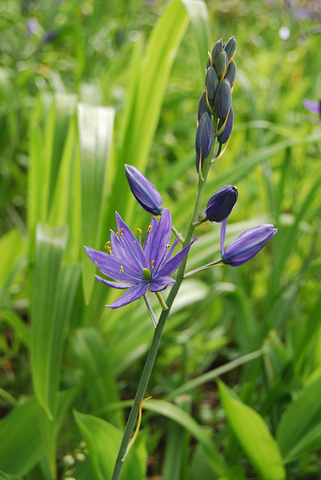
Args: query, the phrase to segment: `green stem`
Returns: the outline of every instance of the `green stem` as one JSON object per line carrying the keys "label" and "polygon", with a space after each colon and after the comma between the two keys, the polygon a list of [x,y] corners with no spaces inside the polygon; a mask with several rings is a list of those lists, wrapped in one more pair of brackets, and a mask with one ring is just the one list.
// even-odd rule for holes
{"label": "green stem", "polygon": [[[136,394],[132,408],[129,415],[118,454],[115,465],[113,474],[111,480],[119,480],[123,465],[123,459],[126,453],[131,436],[134,429],[139,410],[139,406],[144,397],[151,374],[156,358],[163,330],[171,309],[184,277],[184,273],[187,259],[185,258],[177,272],[176,279],[176,283],[173,285],[166,301],[167,310],[162,310],[160,317],[155,330],[153,338]],[[203,174],[199,179],[198,188],[194,209],[183,247],[185,247],[191,240],[193,235],[194,229],[193,223],[196,222],[200,213],[206,182],[211,163],[211,156],[210,154],[204,163]],[[217,119],[214,126],[214,132],[216,129]]]}
{"label": "green stem", "polygon": [[219,260],[212,262],[196,269],[188,272],[186,273],[184,273],[184,278],[188,277],[194,274],[205,270],[213,267],[222,263],[222,261],[220,258]]}

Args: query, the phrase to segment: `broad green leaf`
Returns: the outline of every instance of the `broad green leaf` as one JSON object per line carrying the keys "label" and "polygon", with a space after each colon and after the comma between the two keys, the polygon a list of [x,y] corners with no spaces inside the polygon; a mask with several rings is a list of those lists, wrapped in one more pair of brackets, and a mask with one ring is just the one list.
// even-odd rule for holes
{"label": "broad green leaf", "polygon": [[282,418],[277,433],[277,439],[281,452],[288,462],[300,449],[304,449],[305,445],[314,440],[318,434],[315,429],[316,423],[320,420],[321,410],[320,397],[321,399],[321,374],[319,373],[318,377],[306,385],[298,394],[297,398],[289,405]]}
{"label": "broad green leaf", "polygon": [[43,447],[38,420],[38,413],[39,405],[35,398],[31,398],[11,411],[0,423],[0,469],[11,474],[18,475],[24,475],[29,472],[44,454]]}
{"label": "broad green leaf", "polygon": [[19,475],[19,477],[15,475],[11,475],[4,473],[6,472],[0,471],[0,480],[23,480]]}
{"label": "broad green leaf", "polygon": [[162,400],[150,400],[144,404],[144,409],[157,413],[173,420],[187,430],[203,447],[210,465],[214,472],[221,475],[225,472],[225,466],[223,458],[220,455],[216,446],[207,433],[193,418],[193,417],[177,406],[169,402]]}
{"label": "broad green leaf", "polygon": [[12,229],[2,236],[0,240],[1,261],[0,264],[0,285],[5,288],[12,280],[16,270],[15,270],[17,263],[25,253],[26,249],[26,243],[21,235],[17,229]]}
{"label": "broad green leaf", "polygon": [[0,322],[6,322],[10,326],[20,340],[29,348],[30,346],[30,332],[25,323],[19,316],[18,314],[13,311],[9,310],[0,310]]}
{"label": "broad green leaf", "polygon": [[[93,409],[98,410],[103,408],[107,404],[119,401],[119,393],[114,378],[113,372],[110,365],[108,352],[101,336],[98,331],[93,328],[78,329],[71,338],[72,347],[76,357],[85,374],[85,383],[87,392],[89,393]],[[121,426],[121,419],[117,417],[117,423]],[[107,417],[108,421],[112,419]],[[115,415],[114,422],[115,424]]]}
{"label": "broad green leaf", "polygon": [[[82,224],[82,232],[83,244],[94,248],[98,247],[102,217],[103,199],[107,165],[113,130],[114,116],[115,112],[113,108],[109,107],[99,107],[82,103],[79,103],[77,108],[78,114],[78,126],[81,166],[81,184]],[[83,259],[83,281],[84,293],[86,302],[89,301],[94,280],[94,272],[95,268],[83,250],[82,261]]]}
{"label": "broad green leaf", "polygon": [[282,458],[278,446],[269,431],[261,416],[248,406],[244,404],[219,380],[219,393],[223,407],[230,425],[240,444],[260,477],[265,480],[284,480],[286,477],[286,473],[282,463]]}
{"label": "broad green leaf", "polygon": [[[115,462],[122,437],[122,432],[111,424],[99,418],[77,412],[74,412],[75,419],[83,438],[87,445],[95,474],[97,480],[105,480],[111,478]],[[126,458],[121,476],[122,480],[143,480],[145,473],[145,465],[137,455],[135,445],[134,445],[129,452]]]}
{"label": "broad green leaf", "polygon": [[33,294],[31,316],[31,366],[35,393],[40,403],[46,411],[50,418],[53,415],[51,411],[54,399],[49,395],[50,385],[51,355],[51,349],[55,340],[53,336],[55,327],[54,322],[56,303],[59,287],[59,279],[61,272],[61,263],[67,240],[67,232],[65,227],[57,227],[52,229],[43,225],[39,224],[36,233],[36,244],[34,274]]}
{"label": "broad green leaf", "polygon": [[208,56],[207,52],[213,47],[209,44],[210,40],[209,41],[210,36],[209,33],[210,29],[209,24],[209,17],[206,5],[202,0],[181,0],[185,7],[189,16],[194,33],[195,40],[197,48],[200,61],[199,73],[203,85],[204,79],[204,70],[207,62]]}
{"label": "broad green leaf", "polygon": [[36,234],[36,247],[34,272],[33,298],[31,316],[32,321],[31,338],[31,363],[34,389],[39,402],[51,419],[56,402],[56,395],[58,387],[63,346],[68,326],[70,314],[81,268],[77,265],[69,264],[62,265],[62,259],[67,239],[67,233],[65,227],[50,228],[39,224]]}

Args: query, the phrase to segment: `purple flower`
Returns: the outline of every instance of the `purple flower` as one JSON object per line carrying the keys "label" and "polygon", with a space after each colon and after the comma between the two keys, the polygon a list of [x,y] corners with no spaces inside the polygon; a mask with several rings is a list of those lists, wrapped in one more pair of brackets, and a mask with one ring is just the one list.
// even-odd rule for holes
{"label": "purple flower", "polygon": [[304,99],[303,102],[304,107],[312,113],[321,116],[321,101],[317,102],[308,99]]}
{"label": "purple flower", "polygon": [[87,253],[90,259],[105,276],[112,278],[115,282],[107,280],[95,275],[97,280],[117,289],[130,289],[111,305],[105,305],[113,309],[126,305],[142,297],[147,291],[158,292],[175,283],[175,280],[170,277],[182,263],[195,239],[173,257],[170,258],[174,248],[177,244],[177,239],[170,248],[169,244],[171,235],[172,221],[169,209],[164,209],[160,221],[153,217],[147,235],[144,247],[141,246],[141,241],[136,239],[131,231],[116,211],[117,235],[111,230],[110,244],[108,253],[85,247]]}
{"label": "purple flower", "polygon": [[[224,254],[222,250],[222,259],[223,263],[233,266],[238,266],[244,264],[256,255],[276,233],[277,229],[273,225],[265,224],[248,229],[236,238],[226,249]],[[224,239],[220,246],[224,245]],[[224,236],[225,238],[225,231]]]}
{"label": "purple flower", "polygon": [[135,167],[131,165],[125,165],[125,171],[128,182],[131,190],[136,199],[140,204],[144,210],[154,215],[158,215],[162,213],[162,197],[156,189],[148,179]]}
{"label": "purple flower", "polygon": [[212,222],[221,222],[227,218],[230,214],[237,200],[238,196],[238,192],[237,187],[230,185],[225,185],[214,194],[210,199],[207,204],[206,210],[204,212],[206,216],[204,221],[208,220]]}

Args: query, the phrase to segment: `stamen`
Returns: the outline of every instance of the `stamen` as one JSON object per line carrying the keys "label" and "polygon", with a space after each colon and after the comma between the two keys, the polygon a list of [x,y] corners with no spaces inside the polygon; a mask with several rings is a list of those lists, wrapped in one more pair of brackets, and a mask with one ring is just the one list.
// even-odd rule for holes
{"label": "stamen", "polygon": [[154,269],[154,264],[155,260],[152,260],[151,263],[151,268]]}
{"label": "stamen", "polygon": [[142,230],[139,228],[137,228],[137,230],[141,236],[142,233]]}
{"label": "stamen", "polygon": [[108,240],[105,244],[104,248],[108,250],[108,248],[111,248],[109,246],[111,242],[109,241]]}
{"label": "stamen", "polygon": [[166,244],[166,248],[170,248],[170,244]]}
{"label": "stamen", "polygon": [[149,233],[151,229],[151,225],[149,225],[147,231],[147,233]]}
{"label": "stamen", "polygon": [[121,228],[119,232],[119,235],[122,236],[122,231],[125,229]]}
{"label": "stamen", "polygon": [[116,235],[118,238],[119,233],[118,235],[118,231],[116,231]]}
{"label": "stamen", "polygon": [[122,274],[123,272],[123,266],[121,266],[119,274]]}
{"label": "stamen", "polygon": [[94,263],[95,263],[96,266],[98,263],[96,259]]}

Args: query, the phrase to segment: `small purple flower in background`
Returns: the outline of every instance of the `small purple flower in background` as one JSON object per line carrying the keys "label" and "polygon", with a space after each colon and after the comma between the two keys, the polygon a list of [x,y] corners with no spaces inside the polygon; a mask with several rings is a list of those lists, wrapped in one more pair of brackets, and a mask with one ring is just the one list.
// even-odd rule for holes
{"label": "small purple flower in background", "polygon": [[308,99],[304,99],[303,102],[304,107],[312,113],[318,115],[321,119],[321,101],[317,102]]}
{"label": "small purple flower in background", "polygon": [[130,289],[111,305],[105,305],[113,309],[121,307],[141,298],[148,291],[157,293],[176,282],[170,277],[178,268],[186,256],[195,239],[173,257],[169,258],[178,242],[176,239],[171,248],[170,242],[172,223],[171,215],[169,209],[164,209],[160,221],[153,217],[143,249],[140,241],[137,240],[129,228],[116,211],[117,235],[111,230],[110,242],[108,253],[85,247],[87,253],[90,259],[105,276],[112,278],[115,282],[107,280],[95,275],[97,280],[117,289]]}
{"label": "small purple flower in background", "polygon": [[33,17],[27,21],[27,24],[26,29],[29,36],[36,34],[39,29],[39,24],[37,19]]}
{"label": "small purple flower in background", "polygon": [[226,265],[237,266],[244,264],[256,255],[276,233],[277,229],[272,225],[266,224],[250,228],[237,237],[226,249],[222,254],[222,260]]}
{"label": "small purple flower in background", "polygon": [[160,215],[163,209],[162,206],[162,197],[150,181],[135,167],[131,165],[125,165],[125,171],[128,182],[131,190],[136,199],[143,209],[150,213],[154,215]]}

